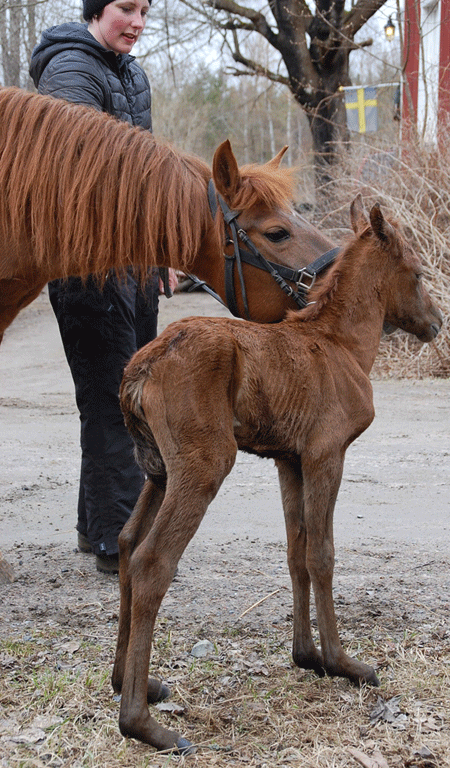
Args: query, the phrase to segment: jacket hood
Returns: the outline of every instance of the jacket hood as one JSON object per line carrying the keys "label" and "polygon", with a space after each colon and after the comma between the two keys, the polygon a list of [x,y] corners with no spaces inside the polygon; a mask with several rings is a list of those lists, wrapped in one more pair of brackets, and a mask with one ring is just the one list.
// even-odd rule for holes
{"label": "jacket hood", "polygon": [[41,75],[48,63],[54,56],[62,51],[73,49],[83,50],[92,55],[104,61],[108,62],[110,66],[121,68],[122,64],[132,62],[135,57],[128,54],[119,54],[118,56],[112,51],[105,49],[89,32],[86,24],[71,22],[49,28],[42,33],[41,40],[32,53],[30,67],[30,74],[36,87],[38,86]]}

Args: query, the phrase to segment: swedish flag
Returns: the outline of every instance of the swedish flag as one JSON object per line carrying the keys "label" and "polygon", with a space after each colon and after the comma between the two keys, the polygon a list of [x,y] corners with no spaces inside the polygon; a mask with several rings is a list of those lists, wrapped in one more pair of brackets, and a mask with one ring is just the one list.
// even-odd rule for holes
{"label": "swedish flag", "polygon": [[347,118],[347,125],[350,131],[362,133],[377,131],[378,127],[377,92],[377,87],[367,86],[365,87],[345,88],[345,102]]}

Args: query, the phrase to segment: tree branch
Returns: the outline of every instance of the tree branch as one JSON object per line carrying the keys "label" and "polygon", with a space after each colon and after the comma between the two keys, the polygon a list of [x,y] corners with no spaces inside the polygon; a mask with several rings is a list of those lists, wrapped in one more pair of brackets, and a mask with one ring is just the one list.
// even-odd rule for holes
{"label": "tree branch", "polygon": [[[256,31],[260,34],[272,45],[278,49],[277,35],[272,29],[263,13],[240,5],[232,0],[206,0],[206,5],[216,10],[223,11],[232,15],[247,19],[251,22],[243,28],[252,31]],[[231,28],[223,25],[219,25],[225,28]],[[228,22],[233,24],[234,22]]]}
{"label": "tree branch", "polygon": [[[273,72],[260,64],[243,56],[239,50],[235,50],[232,54],[234,61],[246,67],[251,70],[251,74],[257,75],[261,75],[274,82],[280,83],[289,87],[289,82],[288,78],[278,73]],[[250,74],[249,73],[241,70],[234,70],[232,74],[241,76]]]}
{"label": "tree branch", "polygon": [[375,13],[385,4],[386,0],[357,0],[356,5],[344,16],[344,20],[342,26],[342,32],[346,37],[353,38],[354,36]]}

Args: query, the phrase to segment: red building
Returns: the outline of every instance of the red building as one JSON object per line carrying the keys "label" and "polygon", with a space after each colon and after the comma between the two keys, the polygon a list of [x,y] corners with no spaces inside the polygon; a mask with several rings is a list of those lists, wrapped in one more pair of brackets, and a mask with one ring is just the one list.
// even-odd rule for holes
{"label": "red building", "polygon": [[405,119],[416,124],[419,134],[426,142],[437,143],[441,129],[448,130],[450,119],[450,0],[405,0],[404,22],[403,59],[405,63],[405,78],[402,103],[402,114]]}

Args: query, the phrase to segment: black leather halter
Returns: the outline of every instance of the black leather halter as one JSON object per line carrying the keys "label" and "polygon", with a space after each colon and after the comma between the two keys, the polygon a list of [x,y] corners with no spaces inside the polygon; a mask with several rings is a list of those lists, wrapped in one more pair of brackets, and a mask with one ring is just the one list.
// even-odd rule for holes
{"label": "black leather halter", "polygon": [[[233,244],[234,248],[232,255],[224,254],[225,262],[225,285],[226,305],[232,314],[237,317],[241,316],[237,304],[234,286],[234,272],[237,268],[243,304],[246,318],[251,320],[248,305],[245,284],[242,269],[242,263],[248,264],[268,272],[283,291],[296,302],[299,308],[304,308],[307,304],[307,294],[319,274],[327,269],[334,261],[340,249],[337,247],[328,251],[306,267],[296,270],[286,266],[269,262],[259,251],[248,236],[245,230],[239,227],[237,221],[241,211],[230,209],[221,195],[217,192],[211,179],[208,186],[208,198],[211,211],[214,219],[217,212],[217,200],[222,211],[226,228],[227,244]],[[223,304],[222,300],[211,288],[194,276],[189,275],[195,286],[199,285]],[[239,244],[240,240],[249,250],[242,249]],[[291,287],[286,281],[296,284],[296,290]]]}

